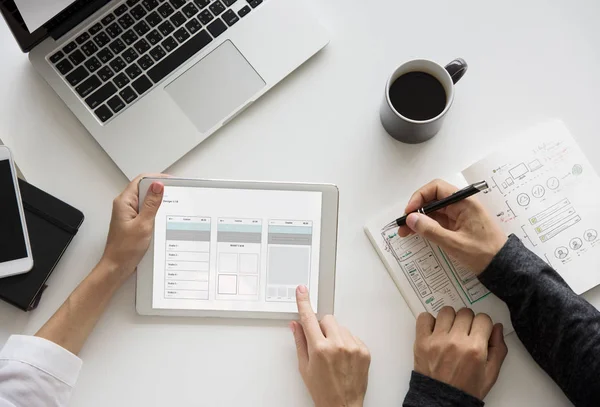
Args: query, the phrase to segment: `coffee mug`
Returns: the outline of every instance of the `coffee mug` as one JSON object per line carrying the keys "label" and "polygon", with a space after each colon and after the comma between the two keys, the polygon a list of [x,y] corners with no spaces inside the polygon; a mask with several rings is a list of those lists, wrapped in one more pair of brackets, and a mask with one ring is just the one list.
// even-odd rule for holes
{"label": "coffee mug", "polygon": [[454,60],[444,67],[430,60],[420,59],[408,61],[397,68],[389,78],[386,84],[384,99],[380,109],[380,116],[383,127],[394,138],[405,143],[415,144],[429,140],[439,132],[444,119],[454,100],[454,86],[463,76],[469,67],[463,59],[459,58]]}

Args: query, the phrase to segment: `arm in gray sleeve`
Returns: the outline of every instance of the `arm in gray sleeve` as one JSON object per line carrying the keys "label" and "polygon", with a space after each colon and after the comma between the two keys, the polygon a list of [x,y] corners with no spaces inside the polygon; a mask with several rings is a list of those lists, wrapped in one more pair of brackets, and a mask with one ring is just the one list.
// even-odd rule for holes
{"label": "arm in gray sleeve", "polygon": [[[512,235],[488,267],[478,278],[491,291],[507,304],[511,314],[512,323],[519,338],[535,360],[560,387],[571,401],[577,406],[600,406],[600,313],[589,303],[574,293],[556,271],[524,246],[516,236]],[[578,270],[582,273],[596,272],[600,270]]]}
{"label": "arm in gray sleeve", "polygon": [[403,407],[483,407],[484,403],[480,400],[454,387],[413,371],[410,382],[410,387],[403,403]]}

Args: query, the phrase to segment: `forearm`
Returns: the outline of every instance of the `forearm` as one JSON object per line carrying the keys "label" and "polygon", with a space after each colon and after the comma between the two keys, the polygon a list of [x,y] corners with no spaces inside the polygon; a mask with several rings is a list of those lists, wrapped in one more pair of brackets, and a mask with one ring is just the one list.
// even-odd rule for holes
{"label": "forearm", "polygon": [[86,277],[45,325],[37,332],[36,336],[41,337],[53,342],[77,355],[117,289],[121,286],[124,273],[120,273],[117,267],[105,260],[101,260],[91,273]]}
{"label": "forearm", "polygon": [[520,339],[536,361],[557,383],[575,405],[598,405],[600,401],[600,386],[598,382],[597,374],[600,370],[600,314],[594,307],[571,291],[569,287],[556,272],[542,260],[524,247],[516,236],[511,236],[507,243],[494,259],[490,265],[479,277],[482,283],[508,305],[515,330]]}

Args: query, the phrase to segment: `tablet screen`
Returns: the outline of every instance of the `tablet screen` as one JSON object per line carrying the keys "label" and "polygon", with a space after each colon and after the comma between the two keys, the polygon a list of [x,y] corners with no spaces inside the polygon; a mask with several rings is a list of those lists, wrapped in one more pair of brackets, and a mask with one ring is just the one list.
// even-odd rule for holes
{"label": "tablet screen", "polygon": [[154,240],[154,266],[152,308],[160,309],[287,312],[296,312],[295,290],[298,285],[306,285],[310,291],[313,308],[317,310],[322,203],[322,192],[304,191],[208,188],[166,186],[163,202],[156,218]]}

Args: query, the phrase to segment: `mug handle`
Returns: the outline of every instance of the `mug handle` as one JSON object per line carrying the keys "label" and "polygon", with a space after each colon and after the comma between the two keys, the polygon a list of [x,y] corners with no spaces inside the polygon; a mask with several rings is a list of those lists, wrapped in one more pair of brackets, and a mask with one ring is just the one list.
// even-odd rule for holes
{"label": "mug handle", "polygon": [[457,58],[446,65],[445,68],[450,75],[454,84],[455,84],[463,77],[466,72],[468,68],[468,64],[465,60],[461,58]]}

